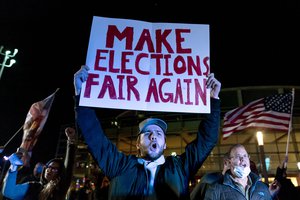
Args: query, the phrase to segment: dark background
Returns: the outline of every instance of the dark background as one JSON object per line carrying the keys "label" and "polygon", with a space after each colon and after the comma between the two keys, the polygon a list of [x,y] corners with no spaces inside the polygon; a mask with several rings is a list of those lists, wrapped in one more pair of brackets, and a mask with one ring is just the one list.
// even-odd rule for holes
{"label": "dark background", "polygon": [[[299,28],[300,20],[300,10],[299,1],[272,1],[268,2],[240,1],[236,3],[230,3],[223,1],[136,1],[83,1],[79,3],[75,1],[71,2],[60,0],[28,0],[24,1],[14,0],[0,0],[0,44],[7,50],[20,49],[15,58],[18,62],[10,68],[5,68],[0,83],[0,145],[4,145],[23,124],[27,113],[32,104],[43,99],[59,88],[46,124],[38,142],[34,149],[33,160],[45,162],[54,156],[59,134],[63,126],[74,123],[73,98],[73,75],[85,61],[92,19],[95,16],[134,19],[152,22],[164,22],[210,24],[211,43],[210,62],[211,70],[222,83],[222,88],[265,85],[299,85],[298,73],[300,52],[300,33]],[[10,155],[21,143],[22,131],[9,144],[2,155]],[[122,111],[114,110],[103,109],[102,117],[115,116]]]}

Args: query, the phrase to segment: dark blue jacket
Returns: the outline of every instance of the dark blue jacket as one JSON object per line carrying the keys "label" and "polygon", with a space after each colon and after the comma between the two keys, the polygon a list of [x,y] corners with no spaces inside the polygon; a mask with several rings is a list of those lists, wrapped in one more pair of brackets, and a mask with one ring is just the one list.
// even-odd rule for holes
{"label": "dark blue jacket", "polygon": [[191,198],[191,200],[197,200],[204,199],[205,193],[207,189],[209,186],[210,185],[214,183],[223,181],[223,176],[222,172],[214,172],[210,173],[207,173],[201,177],[201,178],[200,182],[196,185],[192,191],[190,196]]}
{"label": "dark blue jacket", "polygon": [[[45,171],[44,167],[43,173],[41,177],[41,181],[33,181],[17,184],[17,175],[18,171],[11,172],[9,169],[4,180],[4,184],[2,190],[3,196],[4,196],[10,199],[17,200],[39,200],[39,195],[41,191],[44,187],[46,183],[43,178]],[[75,159],[76,145],[67,143],[65,159],[63,164],[62,160],[62,170],[63,172],[61,176],[61,180],[58,187],[52,192],[51,196],[46,200],[64,200],[67,192],[72,180],[73,172],[74,161]],[[53,159],[47,163],[50,163]]]}
{"label": "dark blue jacket", "polygon": [[[205,200],[246,200],[246,198],[234,183],[232,179],[230,177],[230,170],[228,170],[225,174],[222,181],[220,182],[216,182],[210,185],[207,189],[205,193]],[[268,185],[260,180],[260,177],[255,174],[251,172],[248,177],[250,177],[252,182],[252,185],[249,190],[250,198],[248,199],[253,200],[272,200],[272,197],[269,191]]]}
{"label": "dark blue jacket", "polygon": [[[115,145],[106,137],[102,128],[93,109],[85,107],[76,106],[76,118],[79,126],[90,151],[103,171],[111,180],[109,196],[110,199],[146,199],[145,191],[147,191],[148,186],[147,173],[143,165],[138,163],[138,158],[133,155],[126,155],[118,151]],[[154,186],[158,199],[190,199],[189,192],[189,181],[197,172],[205,160],[217,143],[220,123],[220,101],[215,99],[211,99],[211,114],[209,114],[201,121],[196,139],[186,146],[185,151],[182,155],[176,156],[169,156],[165,158],[165,163],[158,166],[155,176]]]}

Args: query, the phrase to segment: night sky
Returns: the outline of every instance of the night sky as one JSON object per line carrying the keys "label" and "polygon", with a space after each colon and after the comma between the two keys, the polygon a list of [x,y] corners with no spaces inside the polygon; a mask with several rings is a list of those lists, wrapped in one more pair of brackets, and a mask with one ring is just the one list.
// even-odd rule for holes
{"label": "night sky", "polygon": [[[139,3],[94,1],[71,2],[43,0],[45,1],[31,0],[22,1],[14,0],[0,0],[0,45],[3,45],[5,50],[12,50],[17,47],[20,51],[15,58],[17,62],[13,67],[5,69],[0,82],[0,145],[4,145],[9,139],[23,124],[27,113],[32,104],[43,99],[59,88],[46,124],[34,151],[34,159],[45,162],[54,156],[58,135],[62,126],[74,123],[73,98],[73,75],[85,61],[92,19],[93,16],[109,17],[142,20],[152,22],[164,22],[210,24],[210,62],[211,70],[222,83],[222,88],[263,85],[299,85],[300,81],[296,72],[300,65],[299,58],[300,52],[299,48],[300,44],[299,40],[300,8],[299,2],[289,1],[266,3],[247,3],[243,2],[238,4],[216,1],[184,1],[168,3],[161,1],[139,1]],[[13,152],[21,142],[22,133],[19,133],[9,144],[2,155],[8,155]],[[103,116],[113,115],[119,111],[105,112]]]}

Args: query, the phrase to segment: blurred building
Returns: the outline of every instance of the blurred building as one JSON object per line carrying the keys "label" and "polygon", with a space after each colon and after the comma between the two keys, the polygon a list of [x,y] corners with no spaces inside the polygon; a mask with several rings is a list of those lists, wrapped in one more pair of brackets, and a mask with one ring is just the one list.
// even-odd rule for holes
{"label": "blurred building", "polygon": [[[277,166],[284,160],[287,147],[287,139],[288,133],[266,129],[262,130],[253,128],[232,134],[229,138],[223,140],[221,132],[224,114],[228,111],[251,102],[257,99],[289,91],[295,88],[295,96],[292,123],[292,130],[290,134],[288,150],[288,155],[289,159],[287,169],[288,177],[290,177],[295,185],[300,185],[298,162],[300,162],[300,156],[299,152],[300,144],[300,86],[295,87],[291,86],[265,86],[259,87],[254,87],[226,88],[221,91],[220,96],[222,108],[220,131],[220,135],[218,143],[202,166],[195,178],[195,184],[207,172],[221,171],[223,167],[223,162],[222,157],[232,144],[240,143],[244,145],[251,157],[251,160],[255,162],[260,174],[262,174],[262,162],[260,158],[258,145],[256,135],[256,131],[262,131],[264,136],[264,148],[266,168],[270,181],[275,176]],[[199,121],[203,118],[203,114],[177,113],[136,111],[120,110],[119,113],[113,112],[109,109],[99,109],[97,111],[101,117],[101,121],[107,135],[115,144],[119,150],[127,154],[136,154],[136,148],[135,144],[138,128],[138,123],[148,117],[155,117],[164,119],[168,124],[166,155],[177,154],[181,154],[184,150],[186,144],[192,141],[196,136]],[[93,160],[88,152],[85,144],[81,137],[76,159],[75,176],[82,177],[89,174],[89,167]],[[60,145],[61,141],[58,144],[58,152],[65,152],[62,148],[66,145]]]}

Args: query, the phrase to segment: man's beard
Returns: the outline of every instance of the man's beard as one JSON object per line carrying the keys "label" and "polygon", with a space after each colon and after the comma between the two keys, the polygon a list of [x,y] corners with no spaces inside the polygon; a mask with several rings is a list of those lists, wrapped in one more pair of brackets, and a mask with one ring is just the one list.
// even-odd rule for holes
{"label": "man's beard", "polygon": [[164,153],[164,149],[160,147],[159,146],[159,150],[158,152],[156,151],[149,151],[148,149],[146,155],[145,153],[145,158],[146,160],[150,160],[153,161],[157,159]]}

